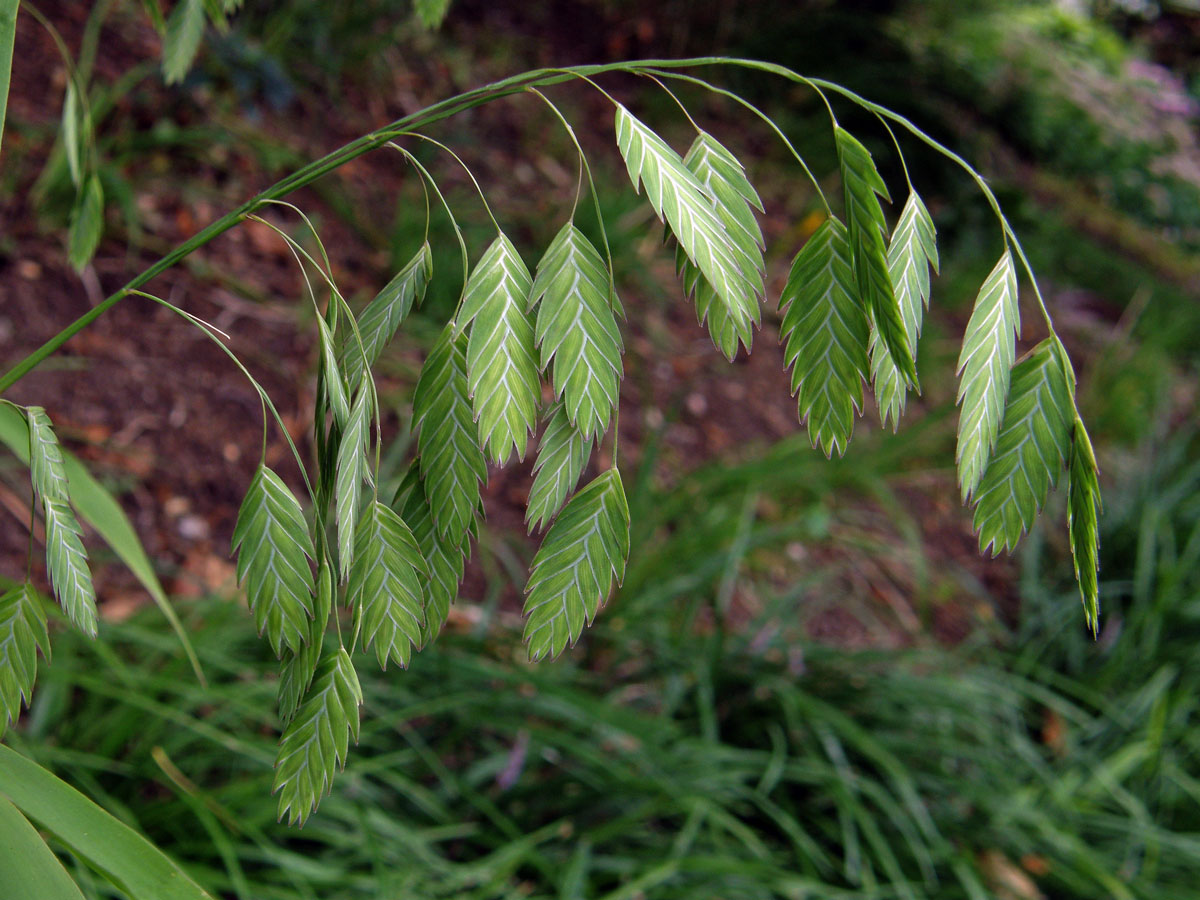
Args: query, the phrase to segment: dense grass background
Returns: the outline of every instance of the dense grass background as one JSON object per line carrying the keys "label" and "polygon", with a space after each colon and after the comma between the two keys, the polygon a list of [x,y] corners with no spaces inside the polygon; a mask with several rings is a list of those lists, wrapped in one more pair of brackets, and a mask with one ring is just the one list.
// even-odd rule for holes
{"label": "dense grass background", "polygon": [[[183,861],[217,894],[243,898],[344,897],[1095,897],[1191,897],[1200,860],[1200,743],[1195,725],[1200,660],[1193,636],[1200,610],[1200,477],[1195,432],[1178,435],[1146,461],[1140,482],[1108,494],[1105,637],[1093,644],[1063,614],[1075,591],[1061,556],[1039,541],[1025,552],[1021,620],[998,641],[982,636],[950,649],[929,644],[901,651],[847,651],[804,642],[778,626],[797,598],[768,596],[761,614],[725,629],[719,616],[725,572],[795,535],[745,516],[743,504],[714,502],[734,543],[680,527],[678,540],[639,546],[631,568],[639,577],[594,629],[586,650],[552,665],[525,665],[513,631],[446,635],[405,673],[364,671],[363,739],[318,814],[301,832],[278,826],[267,794],[275,745],[273,666],[234,602],[208,599],[189,607],[191,631],[212,686],[197,687],[167,630],[150,614],[106,630],[97,644],[60,637],[25,728],[11,736],[11,745],[58,770]],[[795,499],[811,489],[791,470],[754,464],[702,471],[699,482]],[[690,486],[650,497],[651,528],[691,522]],[[712,561],[681,580],[677,554],[686,534],[687,555]]]}

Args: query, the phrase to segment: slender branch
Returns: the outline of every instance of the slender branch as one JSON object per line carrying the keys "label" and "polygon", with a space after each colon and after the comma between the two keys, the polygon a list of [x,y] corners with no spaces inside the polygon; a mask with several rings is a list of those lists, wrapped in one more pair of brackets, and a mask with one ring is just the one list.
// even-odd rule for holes
{"label": "slender branch", "polygon": [[709,56],[681,59],[650,59],[577,67],[537,69],[489,84],[430,106],[350,142],[294,172],[215,221],[163,257],[24,358],[0,378],[1,395],[64,344],[135,290],[233,227],[267,201],[279,199],[395,138],[428,126],[485,103],[535,87],[542,87],[577,79],[591,80],[593,76],[617,72],[633,73],[648,69],[676,69],[709,66],[731,66],[770,73],[813,88],[828,106],[825,90],[838,94],[901,125],[931,147],[963,168],[977,183],[1000,220],[1031,280],[1047,326],[1053,331],[1050,318],[1027,257],[986,182],[964,159],[931,137],[906,118],[864,98],[850,90],[825,80],[808,78],[778,64],[748,59]]}

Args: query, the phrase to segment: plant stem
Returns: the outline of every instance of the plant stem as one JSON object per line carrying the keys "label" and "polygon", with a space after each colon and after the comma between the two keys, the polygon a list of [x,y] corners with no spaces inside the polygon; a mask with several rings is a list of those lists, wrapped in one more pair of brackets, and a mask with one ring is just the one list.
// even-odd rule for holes
{"label": "plant stem", "polygon": [[[769,73],[813,87],[825,99],[822,89],[829,89],[909,129],[923,141],[964,168],[976,180],[1000,218],[1026,268],[1030,268],[1022,250],[986,183],[963,159],[921,131],[908,120],[841,87],[819,79],[809,79],[783,66],[762,61],[725,57],[700,57],[681,59],[651,59],[564,68],[537,69],[504,79],[430,106],[350,142],[294,172],[204,228],[22,359],[0,378],[0,396],[74,336],[135,290],[239,223],[265,202],[276,200],[319,179],[345,163],[384,145],[391,139],[454,116],[459,113],[502,97],[517,94],[531,87],[541,87],[613,72],[635,73],[648,69],[675,69],[706,66],[735,66]],[[1034,290],[1044,315],[1049,319],[1035,280]]]}

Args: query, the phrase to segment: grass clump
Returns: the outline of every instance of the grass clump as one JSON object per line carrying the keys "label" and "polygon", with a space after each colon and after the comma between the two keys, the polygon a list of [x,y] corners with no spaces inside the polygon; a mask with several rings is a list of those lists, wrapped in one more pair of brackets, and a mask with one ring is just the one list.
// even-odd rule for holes
{"label": "grass clump", "polygon": [[[1183,435],[1156,454],[1139,486],[1111,497],[1104,522],[1106,623],[1098,644],[1064,626],[1061,610],[1074,591],[1062,549],[1034,541],[1027,555],[1023,613],[1010,642],[857,653],[803,642],[790,629],[766,627],[797,602],[759,582],[760,616],[740,622],[729,579],[754,574],[771,547],[840,524],[812,513],[828,486],[761,461],[699,473],[711,512],[707,523],[694,516],[692,484],[657,492],[646,484],[647,526],[659,539],[638,542],[626,590],[580,649],[559,664],[522,665],[517,632],[445,636],[403,672],[362,671],[366,705],[360,747],[318,813],[300,832],[277,825],[270,790],[275,723],[272,663],[230,602],[207,600],[192,610],[195,644],[213,685],[199,689],[162,626],[147,615],[92,644],[63,638],[14,746],[58,770],[181,860],[216,895],[242,898],[361,897],[794,897],[1188,897],[1200,868],[1200,747],[1195,738],[1200,527],[1194,435]],[[808,511],[787,527],[757,515],[743,498],[763,494]],[[709,561],[689,572],[679,566],[684,557]]]}

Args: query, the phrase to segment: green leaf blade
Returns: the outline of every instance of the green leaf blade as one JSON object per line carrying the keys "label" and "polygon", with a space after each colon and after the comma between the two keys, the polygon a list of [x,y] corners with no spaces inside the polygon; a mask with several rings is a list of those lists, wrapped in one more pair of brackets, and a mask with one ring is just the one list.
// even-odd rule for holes
{"label": "green leaf blade", "polygon": [[278,476],[264,464],[259,467],[240,508],[232,540],[232,549],[237,555],[238,582],[244,585],[258,632],[265,635],[277,657],[282,656],[285,648],[294,652],[309,642],[309,624],[313,616],[312,598],[314,583],[308,560],[315,556],[310,535],[298,502]]}
{"label": "green leaf blade", "polygon": [[273,790],[279,795],[278,815],[281,820],[286,816],[289,824],[303,824],[329,790],[336,771],[344,766],[351,737],[357,742],[362,694],[357,674],[345,649],[339,647],[326,652],[319,664],[305,699],[282,735],[275,763]]}
{"label": "green leaf blade", "polygon": [[474,420],[467,371],[467,339],[465,335],[455,335],[453,324],[447,325],[432,348],[421,370],[414,394],[413,424],[416,431],[421,474],[439,535],[451,545],[459,543],[472,521],[480,502],[480,486],[487,478],[487,462],[479,443],[479,433]]}
{"label": "green leaf blade", "polygon": [[0,738],[9,724],[16,723],[22,704],[27,706],[31,698],[37,670],[37,653],[48,659],[51,652],[45,614],[41,603],[29,582],[0,596]]}
{"label": "green leaf blade", "polygon": [[0,794],[0,858],[6,861],[0,868],[0,896],[13,899],[26,898],[33,900],[83,900],[83,895],[62,864],[37,831],[6,797]]}
{"label": "green leaf blade", "polygon": [[566,501],[567,496],[574,490],[591,454],[593,440],[572,424],[562,403],[554,405],[540,443],[533,470],[534,478],[527,504],[526,523],[530,532],[545,528]]}
{"label": "green leaf blade", "polygon": [[571,499],[551,527],[534,559],[526,590],[524,639],[533,660],[554,656],[578,639],[585,624],[590,624],[615,582],[619,584],[623,578],[629,550],[629,513],[621,478],[616,469],[610,469],[598,476]]}
{"label": "green leaf blade", "polygon": [[77,272],[82,272],[94,255],[102,235],[104,220],[104,193],[99,177],[93,173],[88,178],[73,208],[68,238],[68,261]]}
{"label": "green leaf blade", "polygon": [[1052,339],[1046,339],[1013,368],[1008,399],[996,445],[975,495],[974,527],[978,531],[981,551],[991,548],[993,557],[1002,550],[1012,551],[1023,534],[1032,526],[1064,467],[1071,451],[1071,436],[1075,415],[1071,392]]}
{"label": "green leaf blade", "polygon": [[530,433],[535,425],[540,388],[534,343],[534,325],[527,312],[532,280],[524,263],[508,238],[502,234],[493,241],[468,280],[458,321],[459,329],[471,325],[467,350],[468,383],[480,441],[489,457],[498,464],[503,464],[515,450],[519,458],[524,457]]}
{"label": "green leaf blade", "polygon": [[19,0],[4,0],[0,5],[0,143],[2,140],[6,117],[8,95],[10,90],[12,61],[15,42],[16,18],[19,6]]}
{"label": "green leaf blade", "polygon": [[552,384],[572,423],[589,438],[605,432],[618,401],[621,376],[623,344],[610,297],[610,274],[598,251],[570,221],[559,232],[539,262],[530,295],[530,306],[538,304],[534,341],[540,350],[540,367],[544,370],[553,363]]}
{"label": "green leaf blade", "polygon": [[184,870],[141,835],[42,767],[5,746],[0,745],[0,790],[22,813],[42,830],[53,834],[58,842],[105,877],[131,900],[213,900]]}
{"label": "green leaf blade", "polygon": [[956,458],[960,486],[964,502],[970,498],[978,486],[997,439],[1008,393],[1015,352],[1015,341],[1019,326],[1018,292],[1015,270],[1010,252],[1007,248],[980,289],[967,328],[957,367],[960,379],[957,399],[961,409],[958,427]]}
{"label": "green leaf blade", "polygon": [[382,669],[391,658],[403,669],[410,664],[412,645],[421,646],[424,619],[422,579],[429,579],[428,566],[411,531],[399,514],[380,501],[370,503],[358,527],[355,556],[348,583],[348,597],[356,616],[356,631],[360,632],[364,651],[374,644],[377,659]]}
{"label": "green leaf blade", "polygon": [[785,364],[792,368],[792,389],[797,398],[799,418],[806,423],[813,448],[819,448],[828,456],[844,453],[853,432],[855,414],[863,407],[862,383],[869,371],[867,352],[869,325],[865,312],[853,296],[854,283],[847,229],[832,216],[822,223],[797,254],[780,300],[785,309],[780,335],[785,344]]}

